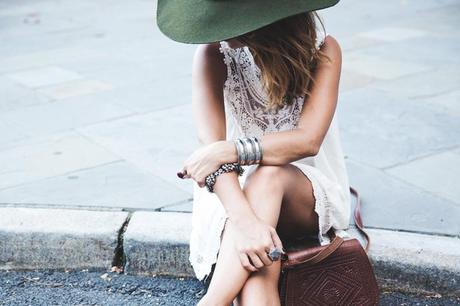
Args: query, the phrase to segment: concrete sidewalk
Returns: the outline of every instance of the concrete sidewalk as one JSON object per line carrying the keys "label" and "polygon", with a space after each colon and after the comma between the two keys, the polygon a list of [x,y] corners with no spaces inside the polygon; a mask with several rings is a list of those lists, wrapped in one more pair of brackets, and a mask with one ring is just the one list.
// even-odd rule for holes
{"label": "concrete sidewalk", "polygon": [[[0,40],[6,42],[0,48],[0,268],[94,268],[107,269],[128,259],[127,273],[191,273],[187,260],[189,224],[192,210],[192,183],[177,178],[176,172],[197,146],[191,111],[191,63],[195,46],[175,43],[163,36],[155,26],[155,3],[137,0],[129,3],[98,2],[28,1],[0,3]],[[460,38],[455,34],[460,25],[460,4],[455,0],[427,1],[388,1],[378,3],[349,0],[322,12],[327,31],[340,42],[343,54],[343,62],[338,112],[342,141],[351,183],[362,195],[364,221],[374,239],[370,254],[379,275],[385,283],[458,293],[459,283],[458,275],[460,224],[460,191],[457,180],[460,174]],[[152,228],[147,233],[139,230],[148,225]],[[166,228],[175,224],[185,224],[179,228]]]}

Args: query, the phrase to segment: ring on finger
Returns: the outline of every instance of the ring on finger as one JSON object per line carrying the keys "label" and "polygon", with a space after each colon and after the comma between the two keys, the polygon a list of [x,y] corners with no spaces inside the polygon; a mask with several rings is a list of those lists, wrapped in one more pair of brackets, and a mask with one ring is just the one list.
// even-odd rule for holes
{"label": "ring on finger", "polygon": [[272,247],[268,253],[267,251],[267,256],[273,261],[275,261],[279,259],[282,253],[278,248],[274,247]]}

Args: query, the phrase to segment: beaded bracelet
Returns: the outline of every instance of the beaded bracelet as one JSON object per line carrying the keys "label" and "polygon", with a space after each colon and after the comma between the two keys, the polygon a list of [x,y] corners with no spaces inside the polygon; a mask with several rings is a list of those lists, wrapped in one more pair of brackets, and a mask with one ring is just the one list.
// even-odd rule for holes
{"label": "beaded bracelet", "polygon": [[216,180],[217,176],[223,173],[229,172],[232,171],[237,171],[237,172],[240,177],[244,172],[244,170],[239,163],[224,163],[214,172],[208,175],[205,180],[205,184],[209,192],[213,193],[213,187],[216,182]]}

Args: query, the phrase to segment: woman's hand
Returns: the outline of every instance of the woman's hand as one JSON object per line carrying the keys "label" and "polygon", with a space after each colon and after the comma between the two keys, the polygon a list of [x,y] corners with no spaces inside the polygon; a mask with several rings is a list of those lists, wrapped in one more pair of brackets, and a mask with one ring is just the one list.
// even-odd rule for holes
{"label": "woman's hand", "polygon": [[193,178],[201,188],[205,186],[205,180],[208,175],[215,171],[224,163],[233,158],[232,155],[232,149],[235,150],[230,142],[224,141],[218,141],[202,146],[193,152],[184,162],[182,171],[176,174],[181,178]]}
{"label": "woman's hand", "polygon": [[284,252],[282,242],[277,233],[275,228],[261,220],[255,215],[245,215],[245,216],[234,219],[229,218],[229,223],[226,225],[230,227],[234,234],[234,242],[236,250],[239,255],[240,261],[244,268],[250,271],[257,271],[262,267],[271,265],[273,262],[267,254],[273,246]]}

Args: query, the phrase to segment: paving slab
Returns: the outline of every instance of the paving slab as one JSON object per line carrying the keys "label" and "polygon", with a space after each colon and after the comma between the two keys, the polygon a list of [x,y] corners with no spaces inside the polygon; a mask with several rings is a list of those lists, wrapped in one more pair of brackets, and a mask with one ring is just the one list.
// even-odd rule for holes
{"label": "paving slab", "polygon": [[384,26],[385,27],[369,30],[371,31],[365,31],[358,34],[361,37],[369,38],[377,40],[382,40],[387,42],[404,41],[416,37],[424,37],[427,33],[423,31],[417,29],[400,27]]}
{"label": "paving slab", "polygon": [[13,146],[29,138],[29,136],[24,132],[20,131],[20,126],[17,124],[12,122],[8,122],[1,120],[0,121],[0,150],[2,150],[8,147],[9,146]]}
{"label": "paving slab", "polygon": [[92,125],[76,129],[77,131],[95,143],[99,144],[131,163],[165,180],[178,188],[182,189],[191,194],[193,190],[193,186],[190,182],[179,179],[177,173],[185,160],[199,145],[195,132],[194,123],[190,119],[192,115],[191,104],[186,104],[163,110]]}
{"label": "paving slab", "polygon": [[[448,235],[460,237],[460,223],[458,222],[460,214],[460,207],[457,203],[441,198],[426,190],[389,175],[385,172],[359,163],[353,160],[347,159],[346,164],[350,178],[350,184],[357,189],[361,196],[362,200],[362,218],[365,226],[374,228],[399,230],[429,234],[432,233],[443,235]],[[355,203],[353,198],[352,205]]]}
{"label": "paving slab", "polygon": [[96,80],[77,80],[63,83],[58,85],[54,85],[41,88],[37,91],[52,99],[57,100],[64,99],[70,97],[77,97],[83,95],[92,94],[99,91],[110,90],[114,88],[111,84],[103,82]]}
{"label": "paving slab", "polygon": [[457,153],[455,154],[460,154],[460,148],[456,149],[451,152]]}
{"label": "paving slab", "polygon": [[61,132],[83,126],[135,114],[135,111],[121,105],[102,100],[98,100],[93,98],[83,99],[80,97],[68,98],[64,101],[60,100],[53,102],[23,108],[1,113],[0,116],[0,121],[11,122],[18,126],[17,130],[31,137],[39,137],[53,134],[54,133]]}
{"label": "paving slab", "polygon": [[164,206],[161,209],[162,212],[170,212],[168,211],[175,212],[185,212],[192,213],[193,209],[193,197],[191,197],[190,200],[175,204]]}
{"label": "paving slab", "polygon": [[338,104],[339,123],[341,127],[342,143],[345,155],[361,163],[379,168],[383,168],[405,163],[417,158],[449,149],[460,145],[460,121],[457,116],[425,106],[418,100],[410,99],[398,94],[370,88],[378,82],[374,82],[365,88],[360,88],[344,92],[340,96]]}
{"label": "paving slab", "polygon": [[348,70],[347,68],[343,67],[339,87],[340,92],[343,92],[354,89],[364,87],[373,82],[377,80],[377,79],[368,75],[365,75],[360,73],[353,70]]}
{"label": "paving slab", "polygon": [[[456,35],[451,35],[451,31],[457,27],[460,23],[457,17],[460,12],[460,8],[455,0],[451,0],[450,3],[439,3],[441,6],[426,10],[417,10],[416,14],[411,17],[413,18],[403,18],[394,21],[396,26],[416,28],[428,32],[435,33],[439,36],[446,37],[450,39],[456,38]],[[434,3],[437,1],[424,1],[424,3]],[[421,4],[420,0],[417,5]]]}
{"label": "paving slab", "polygon": [[[323,17],[325,17],[326,23],[331,31],[342,37],[346,37],[352,33],[365,32],[391,26],[395,27],[414,28],[413,23],[417,21],[421,24],[424,24],[426,28],[440,28],[444,22],[439,22],[449,18],[447,22],[451,24],[458,21],[455,18],[455,9],[458,9],[458,2],[454,0],[440,1],[388,1],[379,3],[377,10],[375,2],[341,1],[336,5],[320,12]],[[439,11],[441,11],[440,17],[429,22],[424,19],[426,15],[435,14]],[[344,26],[344,20],[346,20],[346,26]],[[452,10],[446,13],[446,11]]]}
{"label": "paving slab", "polygon": [[2,167],[0,171],[0,190],[5,188],[12,187],[17,185],[51,177],[80,169],[92,167],[120,160],[120,157],[113,154],[102,147],[93,143],[84,137],[74,132],[66,132],[68,133],[55,134],[45,141],[17,146],[0,151],[0,159],[2,162]]}
{"label": "paving slab", "polygon": [[426,104],[428,108],[429,107],[437,111],[441,111],[449,114],[458,118],[460,118],[460,90],[454,90],[454,91],[428,98],[424,99],[421,99],[421,102]]}
{"label": "paving slab", "polygon": [[134,110],[140,114],[144,114],[154,111],[159,111],[168,108],[186,104],[190,104],[191,98],[191,85],[189,76],[165,77],[160,80],[156,79],[149,82],[137,82],[137,84],[130,86],[114,84],[117,82],[126,82],[121,72],[111,72],[119,77],[107,78],[104,73],[97,73],[98,78],[106,82],[113,82],[114,86],[113,90],[95,93],[90,96],[96,100],[109,102],[121,105],[126,108]]}
{"label": "paving slab", "polygon": [[85,269],[109,269],[114,258],[118,240],[118,234],[129,213],[120,211],[100,212],[80,210],[60,209],[23,208],[15,207],[0,207],[0,269]]}
{"label": "paving slab", "polygon": [[[55,66],[64,67],[71,71],[75,71],[83,75],[77,68],[78,67],[66,66],[70,63],[77,62],[81,64],[86,60],[90,59],[95,62],[99,62],[103,61],[109,52],[101,48],[91,48],[87,45],[73,45],[71,46],[63,44],[62,46],[51,48],[44,48],[34,51],[20,52],[16,52],[8,56],[5,55],[0,58],[0,73],[4,74],[19,71],[25,71],[32,68],[51,67]],[[16,46],[11,43],[11,47]],[[4,49],[0,49],[1,52]]]}
{"label": "paving slab", "polygon": [[351,52],[347,55],[343,56],[343,68],[377,79],[388,80],[395,79],[404,76],[413,74],[426,72],[435,67],[429,66],[423,63],[416,62],[414,61],[390,59],[376,55],[355,54],[354,52]]}
{"label": "paving slab", "polygon": [[359,37],[358,34],[348,33],[341,33],[336,31],[330,30],[330,35],[334,37],[340,44],[342,52],[342,56],[346,56],[348,54],[357,50],[370,48],[375,47],[379,45],[386,45],[386,43],[381,41],[363,37]]}
{"label": "paving slab", "polygon": [[21,71],[15,73],[7,74],[6,76],[11,79],[23,85],[28,87],[35,88],[42,86],[51,85],[84,78],[84,76],[78,73],[56,66],[51,66],[47,67],[43,67]]}
{"label": "paving slab", "polygon": [[460,68],[460,64],[451,63],[436,68],[425,73],[420,73],[412,75],[401,77],[397,79],[373,83],[369,85],[369,90],[378,89],[403,97],[408,97],[409,99],[426,98],[432,97],[460,89],[460,74],[456,73]]}
{"label": "paving slab", "polygon": [[[364,59],[369,58],[377,58],[384,62],[398,62],[402,65],[394,67],[395,73],[399,73],[403,77],[403,71],[407,69],[415,73],[417,67],[426,67],[431,68],[448,67],[452,64],[458,65],[460,61],[457,57],[446,57],[446,54],[457,54],[460,50],[460,38],[454,37],[444,36],[437,32],[430,32],[424,36],[413,38],[407,41],[404,40],[391,43],[385,43],[377,44],[364,48],[357,48],[354,50],[349,50],[344,54],[349,57],[356,58],[364,57]],[[427,40],[430,40],[430,47],[426,48]],[[375,67],[368,67],[369,72],[373,71]],[[377,67],[381,67],[380,63]],[[421,69],[420,73],[424,73]]]}
{"label": "paving slab", "polygon": [[124,161],[120,160],[106,164],[97,165],[88,169],[84,169],[68,172],[43,180],[39,180],[6,189],[0,190],[0,205],[31,205],[40,206],[69,207],[85,209],[120,208],[129,211],[141,209],[146,210],[153,210],[176,203],[190,200],[192,195],[166,182],[159,177],[154,176],[144,170]]}
{"label": "paving slab", "polygon": [[385,169],[385,172],[390,174],[431,193],[439,196],[459,205],[460,207],[460,191],[458,181],[459,176],[460,178],[460,155],[459,155],[449,151],[424,157],[402,165]]}
{"label": "paving slab", "polygon": [[3,75],[0,75],[0,112],[2,113],[11,110],[19,109],[25,107],[40,104],[49,103],[50,99],[37,93],[37,92],[32,89],[24,87],[25,86],[19,84]]}

